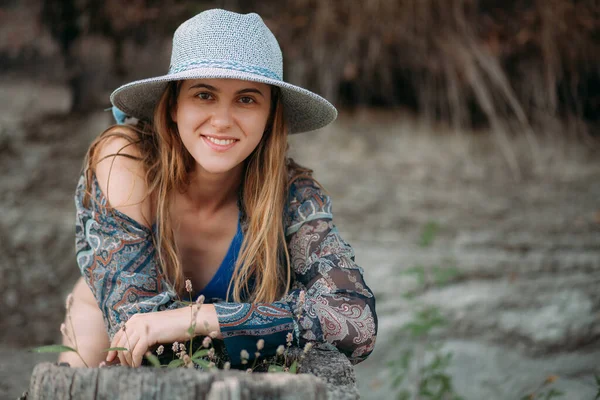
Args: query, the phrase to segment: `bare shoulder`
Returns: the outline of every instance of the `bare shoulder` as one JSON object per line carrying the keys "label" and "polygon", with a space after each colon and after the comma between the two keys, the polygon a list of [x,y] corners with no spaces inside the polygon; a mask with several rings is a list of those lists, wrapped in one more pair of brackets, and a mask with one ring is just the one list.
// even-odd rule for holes
{"label": "bare shoulder", "polygon": [[111,206],[127,215],[148,228],[152,225],[151,199],[148,195],[148,189],[145,178],[145,169],[141,158],[142,154],[133,137],[128,135],[127,130],[123,130],[123,136],[110,136],[100,142],[95,152],[94,163],[94,170],[101,190]]}

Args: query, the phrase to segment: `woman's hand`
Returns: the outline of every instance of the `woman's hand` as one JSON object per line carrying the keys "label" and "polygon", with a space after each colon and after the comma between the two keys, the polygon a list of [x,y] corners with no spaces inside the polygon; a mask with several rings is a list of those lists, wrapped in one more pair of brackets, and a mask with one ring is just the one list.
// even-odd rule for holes
{"label": "woman's hand", "polygon": [[128,351],[110,351],[107,355],[106,362],[110,362],[117,357],[119,358],[121,365],[137,367],[141,366],[142,359],[150,347],[157,343],[152,336],[152,326],[156,323],[155,318],[157,313],[149,313],[145,314],[134,314],[115,335],[111,343],[110,347],[123,347],[128,349]]}
{"label": "woman's hand", "polygon": [[[191,318],[194,314],[190,307],[182,307],[184,308],[147,313],[134,314],[115,335],[110,347],[124,347],[131,351],[109,351],[106,360],[107,364],[118,357],[122,365],[139,367],[143,357],[150,347],[156,344],[168,344],[176,341],[183,342],[190,340],[188,330],[192,322]],[[222,338],[216,312],[212,304],[204,304],[199,309],[196,315],[196,320],[194,336],[207,335],[214,331],[216,338]]]}

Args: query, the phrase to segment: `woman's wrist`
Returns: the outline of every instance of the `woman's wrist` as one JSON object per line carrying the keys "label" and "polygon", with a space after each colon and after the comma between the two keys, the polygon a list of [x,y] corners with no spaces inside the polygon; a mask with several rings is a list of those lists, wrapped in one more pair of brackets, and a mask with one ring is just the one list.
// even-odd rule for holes
{"label": "woman's wrist", "polygon": [[196,324],[195,335],[200,336],[204,336],[208,335],[213,334],[214,338],[222,339],[222,337],[218,320],[217,314],[215,308],[213,304],[203,304],[196,317]]}

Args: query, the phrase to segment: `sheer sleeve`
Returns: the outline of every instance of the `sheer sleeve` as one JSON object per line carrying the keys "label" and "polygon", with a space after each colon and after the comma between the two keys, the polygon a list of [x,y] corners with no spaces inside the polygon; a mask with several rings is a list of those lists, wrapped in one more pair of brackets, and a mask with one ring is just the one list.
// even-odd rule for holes
{"label": "sheer sleeve", "polygon": [[[93,174],[88,186],[85,175],[82,175],[77,186],[75,197],[76,213],[76,250],[77,262],[81,273],[92,292],[103,315],[110,341],[122,324],[135,314],[184,307],[178,300],[174,290],[163,277],[156,262],[156,257],[151,230],[116,210],[106,210],[107,202]],[[84,204],[83,200],[87,189],[89,193],[89,204]]]}
{"label": "sheer sleeve", "polygon": [[285,338],[290,332],[296,345],[302,346],[307,342],[314,342],[317,347],[328,349],[336,348],[343,353],[355,364],[367,358],[374,348],[377,330],[377,320],[374,295],[364,281],[362,269],[356,265],[353,249],[343,240],[333,222],[330,199],[309,179],[301,179],[291,185],[287,222],[286,236],[295,279],[293,289],[282,299],[274,303],[262,304],[222,303],[215,305],[227,349],[233,360],[244,347],[252,356],[253,345],[260,338],[264,338],[266,354],[274,351],[278,345],[285,343]]}

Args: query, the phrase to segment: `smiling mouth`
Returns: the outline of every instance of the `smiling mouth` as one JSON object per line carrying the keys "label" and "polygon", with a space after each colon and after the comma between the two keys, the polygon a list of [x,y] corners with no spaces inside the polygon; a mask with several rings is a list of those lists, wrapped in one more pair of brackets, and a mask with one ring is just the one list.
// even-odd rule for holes
{"label": "smiling mouth", "polygon": [[206,144],[211,148],[216,151],[225,151],[229,149],[235,145],[239,140],[237,139],[220,139],[213,137],[201,135]]}
{"label": "smiling mouth", "polygon": [[209,141],[218,145],[223,145],[225,146],[233,143],[238,141],[238,139],[219,139],[214,137],[202,135],[205,139],[209,140]]}

